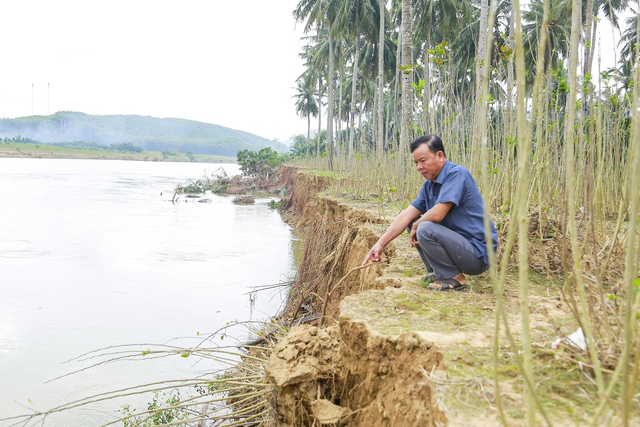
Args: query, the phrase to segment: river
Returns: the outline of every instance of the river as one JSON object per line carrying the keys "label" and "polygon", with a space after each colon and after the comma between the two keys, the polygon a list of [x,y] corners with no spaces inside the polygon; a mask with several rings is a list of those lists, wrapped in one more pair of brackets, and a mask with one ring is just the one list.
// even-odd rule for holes
{"label": "river", "polygon": [[[76,362],[63,362],[95,349],[130,343],[164,343],[176,337],[203,335],[236,320],[263,319],[276,313],[285,298],[286,288],[258,292],[253,303],[247,294],[253,286],[275,284],[292,278],[295,268],[291,249],[292,231],[278,213],[267,208],[268,199],[257,199],[255,205],[233,205],[231,196],[209,195],[211,203],[198,203],[184,199],[171,203],[174,186],[222,167],[231,175],[239,172],[236,164],[167,163],[87,160],[33,159],[0,159],[0,418],[28,412],[24,406],[42,410],[96,393],[159,380],[191,377],[207,370],[206,364],[178,357],[168,359],[120,362],[100,366],[50,382],[46,381],[89,365]],[[44,426],[94,426],[113,419],[122,400],[86,407],[48,418]],[[124,402],[135,405],[150,400],[133,397]]]}

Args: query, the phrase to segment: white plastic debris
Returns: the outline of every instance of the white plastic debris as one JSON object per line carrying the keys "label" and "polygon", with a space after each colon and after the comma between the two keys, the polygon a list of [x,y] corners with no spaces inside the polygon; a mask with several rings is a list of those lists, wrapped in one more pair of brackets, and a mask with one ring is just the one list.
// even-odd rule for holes
{"label": "white plastic debris", "polygon": [[551,344],[551,349],[558,349],[561,342],[563,342],[583,351],[587,349],[586,338],[583,331],[580,326],[575,332],[571,334],[564,338],[560,338],[555,341]]}

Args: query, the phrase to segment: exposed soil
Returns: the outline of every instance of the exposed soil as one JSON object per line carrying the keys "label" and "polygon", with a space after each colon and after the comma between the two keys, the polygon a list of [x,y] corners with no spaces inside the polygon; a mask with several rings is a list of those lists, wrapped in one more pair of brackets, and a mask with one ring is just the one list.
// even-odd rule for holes
{"label": "exposed soil", "polygon": [[[314,314],[319,318],[316,325],[297,326],[274,348],[267,372],[276,389],[275,406],[280,426],[342,425],[367,427],[388,426],[500,426],[494,386],[493,352],[496,300],[487,275],[468,277],[469,291],[452,293],[432,292],[420,284],[425,269],[406,237],[401,236],[385,248],[384,262],[360,269],[364,256],[397,212],[387,211],[380,215],[380,206],[365,206],[321,194],[330,182],[328,178],[300,172],[296,168],[284,166],[281,172],[281,185],[294,189],[282,202],[286,219],[305,233],[305,247],[297,278],[284,315],[286,322]],[[575,363],[582,355],[565,345],[551,351],[551,343],[560,336],[566,336],[578,327],[560,297],[560,285],[552,275],[531,274],[531,326],[536,372],[537,389],[548,416],[554,425],[583,425],[596,404],[589,368]],[[499,365],[500,393],[508,425],[524,425],[523,383],[517,368],[518,354],[508,345],[503,326],[500,330]],[[507,284],[505,295],[511,333],[519,341],[521,330],[516,280],[510,279]]]}

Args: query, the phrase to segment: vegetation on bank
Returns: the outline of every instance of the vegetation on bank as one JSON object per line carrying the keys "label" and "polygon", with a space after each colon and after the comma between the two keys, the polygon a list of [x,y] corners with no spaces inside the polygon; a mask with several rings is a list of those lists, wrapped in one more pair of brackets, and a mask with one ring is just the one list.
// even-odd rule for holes
{"label": "vegetation on bank", "polygon": [[45,143],[55,143],[63,141],[88,141],[103,145],[129,143],[150,151],[160,151],[231,156],[235,156],[238,151],[246,149],[253,150],[269,147],[279,152],[285,152],[289,148],[277,141],[273,141],[245,132],[213,124],[198,122],[190,120],[129,115],[90,115],[78,112],[63,111],[47,116],[31,116],[12,119],[0,119],[0,135],[11,137],[18,135]]}
{"label": "vegetation on bank", "polygon": [[[201,179],[191,180],[185,184],[180,184],[175,188],[172,200],[176,201],[178,196],[185,194],[192,196],[209,192],[216,194],[235,194],[234,203],[243,204],[254,204],[254,198],[251,194],[256,192],[275,191],[281,196],[286,195],[287,189],[278,187],[276,174],[281,164],[290,159],[290,155],[281,155],[267,147],[257,151],[241,150],[237,156],[237,162],[240,167],[241,175],[231,177],[222,168],[210,174],[205,174]],[[269,204],[270,209],[279,209],[280,203],[272,200]]]}
{"label": "vegetation on bank", "polygon": [[260,177],[266,180],[274,179],[281,164],[282,164],[291,158],[291,155],[279,154],[270,148],[266,147],[258,151],[243,150],[238,152],[237,157],[237,161],[243,174],[250,177]]}
{"label": "vegetation on bank", "polygon": [[[533,426],[541,422],[550,425],[534,358],[539,356],[529,320],[537,305],[529,299],[531,269],[562,283],[556,295],[586,336],[587,350],[569,357],[573,366],[585,368],[595,387],[586,391],[596,404],[587,415],[592,425],[599,425],[616,413],[625,427],[639,408],[640,349],[639,324],[640,295],[639,264],[640,113],[638,109],[640,69],[636,49],[640,16],[624,2],[534,0],[524,7],[517,1],[464,2],[435,5],[407,0],[392,2],[369,0],[353,3],[334,1],[301,0],[293,13],[308,35],[301,55],[307,66],[298,81],[297,111],[303,118],[317,117],[317,129],[326,128],[326,150],[311,150],[319,145],[321,134],[312,135],[309,120],[302,166],[341,175],[329,193],[378,207],[381,212],[391,205],[398,212],[414,198],[423,179],[413,171],[407,144],[421,134],[437,134],[443,138],[449,159],[467,167],[476,178],[500,232],[500,246],[488,278],[495,295],[493,365],[496,409],[503,425],[510,425],[504,412],[499,372],[505,367],[498,355],[506,345],[519,356],[513,359],[524,399],[523,425]],[[622,13],[632,14],[619,44],[618,64],[606,71],[598,68],[597,21],[604,18],[615,28],[620,28]],[[515,299],[519,308],[519,334],[510,329],[514,316],[505,308]],[[507,277],[517,274],[517,287],[506,294]]]}
{"label": "vegetation on bank", "polygon": [[[390,2],[370,0],[354,2],[301,0],[293,13],[309,33],[302,54],[307,68],[299,83],[298,112],[306,118],[318,117],[318,128],[327,127],[323,150],[321,131],[313,138],[310,131],[295,143],[300,165],[342,178],[334,181],[329,193],[380,211],[389,220],[413,199],[423,179],[412,169],[407,145],[417,134],[432,133],[442,136],[450,160],[465,165],[476,177],[500,234],[499,252],[492,255],[493,267],[484,277],[483,298],[438,295],[435,306],[424,307],[424,298],[404,299],[388,308],[391,317],[402,311],[428,312],[437,327],[462,326],[462,309],[492,324],[491,347],[467,355],[470,363],[483,368],[482,380],[491,379],[492,393],[468,402],[492,406],[505,427],[516,417],[525,425],[553,425],[550,411],[558,410],[558,399],[581,414],[583,424],[602,425],[615,420],[628,427],[638,412],[640,366],[639,309],[640,115],[638,111],[640,70],[635,53],[638,27],[634,19],[624,35],[620,61],[614,69],[592,74],[595,61],[596,19],[608,19],[615,26],[628,3],[534,0],[522,11],[519,1],[441,3],[437,5],[407,0]],[[586,338],[587,349],[552,354],[532,325],[531,316],[541,311],[537,293],[541,288],[568,316],[555,332],[560,337],[580,327]],[[459,359],[451,358],[453,379],[437,379],[439,387],[454,386],[457,380],[474,380]],[[263,403],[253,402],[239,416],[268,421]],[[172,349],[165,354],[188,356],[201,354],[198,349]],[[524,402],[518,413],[509,414],[513,394]],[[262,370],[257,370],[250,398],[262,386]],[[567,373],[549,387],[546,376],[557,376]],[[221,357],[221,348],[215,348],[205,357]],[[483,382],[463,382],[465,393],[473,383],[481,389]],[[549,286],[531,286],[540,276]],[[209,397],[213,402],[228,402],[221,397]]]}
{"label": "vegetation on bank", "polygon": [[67,143],[56,145],[16,142],[0,143],[0,157],[19,158],[48,158],[126,160],[168,162],[228,163],[233,163],[236,159],[232,157],[206,154],[180,153],[165,151],[160,152],[143,150],[139,147],[130,146],[125,143],[116,145],[119,149],[113,149],[93,143],[88,144],[84,142],[78,143]]}

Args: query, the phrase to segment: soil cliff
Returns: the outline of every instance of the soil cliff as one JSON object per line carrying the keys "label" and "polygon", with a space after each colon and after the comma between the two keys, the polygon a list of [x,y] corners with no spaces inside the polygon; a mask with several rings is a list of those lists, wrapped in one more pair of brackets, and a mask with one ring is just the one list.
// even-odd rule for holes
{"label": "soil cliff", "polygon": [[[307,426],[322,424],[360,426],[445,426],[446,420],[443,412],[434,407],[428,373],[443,367],[443,358],[433,342],[416,333],[388,334],[372,329],[367,321],[351,306],[357,301],[345,300],[347,296],[370,290],[381,290],[388,286],[400,286],[401,282],[382,273],[388,269],[388,262],[361,269],[362,261],[378,237],[382,221],[367,209],[347,205],[334,198],[317,195],[331,183],[328,178],[311,174],[301,174],[293,167],[283,167],[281,174],[282,184],[293,190],[283,202],[286,218],[305,234],[305,247],[296,282],[285,314],[293,319],[316,313],[322,326],[298,325],[275,348],[269,363],[268,375],[277,388],[277,412],[280,425]],[[394,245],[388,245],[386,257],[395,254]]]}
{"label": "soil cliff", "polygon": [[[400,236],[385,247],[383,262],[361,267],[366,254],[401,208],[375,205],[352,199],[345,200],[322,193],[337,180],[285,165],[281,171],[281,184],[293,190],[282,202],[287,220],[304,233],[305,244],[296,282],[291,291],[284,317],[289,325],[299,318],[308,323],[294,327],[273,349],[266,374],[276,389],[275,406],[279,425],[292,427],[326,425],[359,427],[468,426],[525,426],[523,381],[519,371],[519,342],[522,329],[517,277],[508,276],[503,299],[508,314],[506,324],[496,329],[496,297],[487,274],[467,277],[468,292],[435,292],[427,290],[419,277],[426,273],[417,253],[410,245],[407,236]],[[577,325],[563,298],[561,286],[551,273],[537,274],[532,271],[530,275],[530,328],[534,351],[535,387],[542,410],[535,416],[539,425],[587,425],[598,401],[587,365],[578,362],[587,356],[568,346],[552,349],[552,342],[576,330]],[[545,248],[546,253],[553,254],[553,249]],[[496,389],[496,375],[501,389]],[[505,337],[507,325],[510,338]]]}

